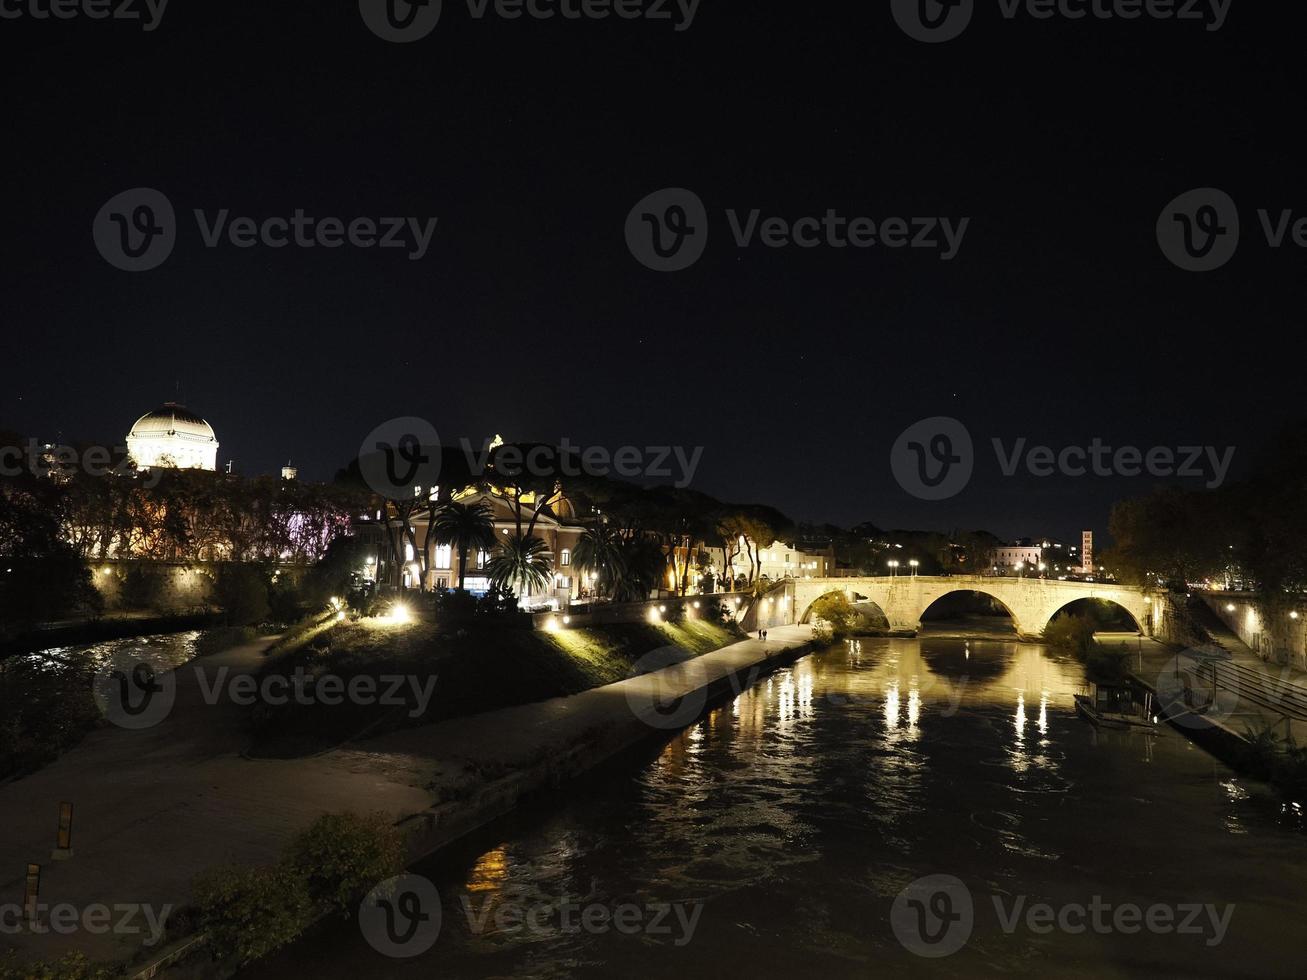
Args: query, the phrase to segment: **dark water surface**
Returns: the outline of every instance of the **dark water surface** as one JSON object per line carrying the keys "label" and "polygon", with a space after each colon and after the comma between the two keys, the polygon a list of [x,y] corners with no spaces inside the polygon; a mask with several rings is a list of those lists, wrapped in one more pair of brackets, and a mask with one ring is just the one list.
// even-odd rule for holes
{"label": "dark water surface", "polygon": [[[353,918],[321,930],[253,970],[250,977],[852,977],[1010,973],[1067,976],[1307,976],[1307,844],[1299,811],[1243,780],[1178,735],[1102,734],[1074,715],[1072,694],[1084,689],[1081,668],[1034,645],[927,637],[915,640],[861,640],[814,655],[762,682],[662,747],[493,826],[457,853],[415,870],[433,881],[441,896],[441,932],[428,952],[406,960],[376,953]],[[950,917],[969,899],[975,927],[957,953],[930,960],[907,950],[890,922],[895,899],[911,881],[936,874],[958,878],[967,895],[917,894],[928,932],[963,928]],[[1152,930],[1129,917],[1131,903],[1152,916]],[[916,908],[901,906],[900,929],[918,922]],[[918,946],[939,953],[958,933],[930,946],[916,929]],[[1024,916],[1041,902],[1052,906],[1045,919]],[[1219,934],[1211,915],[1229,922]]]}

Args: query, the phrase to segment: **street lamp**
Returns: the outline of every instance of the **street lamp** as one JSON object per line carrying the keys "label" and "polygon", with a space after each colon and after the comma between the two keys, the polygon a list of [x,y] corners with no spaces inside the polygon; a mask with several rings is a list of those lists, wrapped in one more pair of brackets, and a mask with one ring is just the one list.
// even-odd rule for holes
{"label": "street lamp", "polygon": [[917,569],[919,565],[919,561],[915,559],[911,559],[908,563],[912,570],[911,574],[914,578],[917,573]]}
{"label": "street lamp", "polygon": [[897,573],[897,569],[900,564],[898,560],[889,560],[887,563],[891,570],[891,576],[896,577]]}
{"label": "street lamp", "polygon": [[1041,578],[1047,577],[1045,575],[1047,568],[1047,564],[1042,562],[1038,565],[1038,569],[1040,573]]}

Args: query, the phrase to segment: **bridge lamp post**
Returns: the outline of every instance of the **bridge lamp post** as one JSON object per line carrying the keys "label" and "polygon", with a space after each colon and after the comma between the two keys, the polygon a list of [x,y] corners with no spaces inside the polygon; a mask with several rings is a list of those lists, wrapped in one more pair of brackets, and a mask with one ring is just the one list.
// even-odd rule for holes
{"label": "bridge lamp post", "polygon": [[900,564],[898,560],[889,560],[887,563],[891,571],[891,577],[897,577],[897,569]]}
{"label": "bridge lamp post", "polygon": [[1046,577],[1047,564],[1041,562],[1038,566],[1041,579]]}
{"label": "bridge lamp post", "polygon": [[919,566],[919,561],[914,559],[909,561],[909,565],[911,569],[911,576],[915,577],[917,573],[917,569]]}
{"label": "bridge lamp post", "polygon": [[1015,567],[1019,578],[1023,578],[1023,571],[1025,566],[1024,562],[1018,562]]}

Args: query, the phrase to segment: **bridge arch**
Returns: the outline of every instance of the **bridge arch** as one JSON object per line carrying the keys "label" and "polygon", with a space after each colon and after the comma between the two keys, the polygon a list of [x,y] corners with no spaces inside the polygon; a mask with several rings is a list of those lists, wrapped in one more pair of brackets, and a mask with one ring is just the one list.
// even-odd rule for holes
{"label": "bridge arch", "polygon": [[1137,613],[1124,603],[1110,597],[1102,596],[1085,596],[1068,600],[1052,610],[1040,630],[1041,634],[1054,619],[1065,611],[1082,603],[1100,603],[1108,605],[1122,613],[1133,625],[1135,633],[1146,634],[1145,623],[1141,621]]}
{"label": "bridge arch", "polygon": [[1024,634],[1025,630],[1020,618],[1010,605],[992,591],[970,586],[966,586],[940,592],[928,601],[916,616],[919,621],[924,621],[927,613],[936,606],[953,596],[966,595],[972,595],[981,596],[990,600],[1003,610],[1011,622],[1013,627],[1018,634]]}
{"label": "bridge arch", "polygon": [[872,603],[885,613],[891,628],[898,630],[920,629],[922,613],[943,596],[956,592],[979,592],[997,601],[1011,616],[1018,633],[1023,637],[1038,638],[1052,618],[1067,605],[1082,599],[1104,599],[1122,607],[1145,634],[1151,635],[1160,618],[1156,596],[1142,588],[1109,583],[1051,580],[1035,578],[998,578],[986,576],[881,576],[877,577],[806,579],[793,579],[795,615],[801,614],[799,622],[809,622],[811,602],[830,592],[839,591],[849,596],[851,601]]}
{"label": "bridge arch", "polygon": [[812,606],[819,600],[833,594],[840,593],[844,594],[857,614],[869,625],[880,628],[887,628],[890,623],[889,616],[881,605],[873,599],[852,589],[836,588],[829,588],[823,592],[808,599],[801,603],[796,602],[796,608],[802,607],[802,613],[796,622],[807,625],[813,623]]}

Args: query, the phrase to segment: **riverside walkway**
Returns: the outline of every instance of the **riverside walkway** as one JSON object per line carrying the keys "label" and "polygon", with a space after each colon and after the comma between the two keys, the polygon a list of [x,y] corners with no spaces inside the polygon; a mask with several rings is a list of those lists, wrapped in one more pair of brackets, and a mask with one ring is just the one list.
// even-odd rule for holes
{"label": "riverside walkway", "polygon": [[1241,738],[1260,728],[1271,728],[1282,738],[1292,737],[1300,742],[1307,737],[1307,673],[1295,667],[1266,662],[1229,631],[1214,637],[1216,644],[1180,650],[1149,640],[1138,641],[1117,636],[1099,636],[1108,646],[1123,643],[1134,652],[1129,666],[1134,675],[1158,694],[1189,688],[1197,703],[1211,702],[1201,716]]}
{"label": "riverside walkway", "polygon": [[[211,685],[219,669],[248,674],[259,669],[266,641],[193,661],[177,671],[177,698],[170,716],[155,727],[141,730],[99,729],[51,765],[27,777],[0,785],[0,810],[6,817],[0,840],[0,893],[20,900],[27,863],[42,864],[39,902],[46,906],[68,903],[80,910],[97,903],[180,907],[188,902],[194,876],[223,863],[258,864],[275,862],[293,836],[328,811],[384,812],[416,832],[416,852],[428,850],[510,808],[520,794],[582,770],[659,731],[668,734],[692,722],[709,698],[746,687],[776,660],[799,652],[812,639],[809,626],[773,627],[767,642],[751,639],[620,682],[573,695],[397,732],[308,758],[281,760],[244,758],[243,709],[231,703],[204,701],[199,676]],[[0,944],[25,956],[54,958],[76,949],[97,960],[123,959],[137,951],[147,934],[113,935],[78,930],[70,934],[5,933]],[[60,802],[74,803],[73,859],[51,862]]]}

